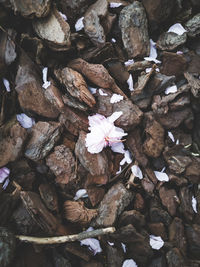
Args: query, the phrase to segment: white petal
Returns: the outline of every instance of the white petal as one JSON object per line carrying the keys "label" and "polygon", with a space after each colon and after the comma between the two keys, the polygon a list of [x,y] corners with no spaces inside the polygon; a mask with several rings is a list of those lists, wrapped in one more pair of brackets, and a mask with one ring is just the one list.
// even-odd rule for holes
{"label": "white petal", "polygon": [[120,165],[118,172],[117,170],[116,174],[117,174],[121,173],[122,169]]}
{"label": "white petal", "polygon": [[8,176],[9,176],[10,172],[10,170],[6,167],[2,167],[4,168],[0,168],[0,183],[3,183]]}
{"label": "white petal", "polygon": [[156,44],[151,38],[150,40],[150,53],[149,57],[155,59],[157,58],[157,53]]}
{"label": "white petal", "polygon": [[81,246],[82,245],[84,245],[88,246],[91,251],[93,251],[94,255],[96,255],[96,254],[101,252],[102,250],[100,246],[100,242],[97,239],[93,238],[86,238],[88,239],[84,239],[80,241]]}
{"label": "white petal", "polygon": [[114,38],[112,38],[111,41],[112,43],[116,43],[116,39]]}
{"label": "white petal", "polygon": [[77,200],[81,198],[85,198],[89,196],[88,195],[86,189],[79,189],[76,193],[76,194],[74,198],[74,200]]}
{"label": "white petal", "polygon": [[9,178],[7,178],[4,183],[2,187],[4,191],[6,189],[10,181]]}
{"label": "white petal", "polygon": [[176,54],[181,55],[184,53],[181,51],[177,51]]}
{"label": "white petal", "polygon": [[96,94],[97,90],[97,88],[95,88],[88,86],[89,91],[93,94]]}
{"label": "white petal", "polygon": [[64,20],[67,21],[67,16],[61,12],[59,10],[59,13]]}
{"label": "white petal", "polygon": [[118,153],[124,154],[125,150],[124,149],[124,144],[122,142],[118,142],[116,143],[112,143],[111,148],[112,151]]}
{"label": "white petal", "polygon": [[134,177],[138,177],[139,179],[143,179],[143,175],[141,169],[140,170],[139,166],[135,165],[134,164],[131,168],[132,173],[136,176]]}
{"label": "white petal", "polygon": [[180,144],[179,143],[179,139],[176,140],[176,145]]}
{"label": "white petal", "polygon": [[146,68],[145,71],[147,73],[148,73],[153,69],[151,68]]}
{"label": "white petal", "polygon": [[126,150],[124,154],[124,158],[121,160],[120,164],[121,166],[125,164],[125,163],[130,164],[132,161],[130,152],[127,150]]}
{"label": "white petal", "polygon": [[164,244],[164,242],[160,236],[158,236],[150,235],[150,244],[153,249],[159,250]]}
{"label": "white petal", "polygon": [[145,57],[143,58],[147,61],[152,61],[156,63],[156,64],[160,64],[161,62],[161,61],[151,57]]}
{"label": "white petal", "polygon": [[192,198],[192,207],[195,213],[197,213],[197,201],[195,197],[193,195]]}
{"label": "white petal", "polygon": [[171,142],[175,142],[175,140],[173,134],[169,131],[168,130],[168,134],[169,138],[173,141]]}
{"label": "white petal", "polygon": [[28,129],[26,128],[30,128],[35,124],[35,120],[32,118],[23,113],[19,114],[16,115],[18,121],[22,127]]}
{"label": "white petal", "polygon": [[114,246],[114,243],[107,241],[107,242],[110,246]]}
{"label": "white petal", "polygon": [[110,99],[110,103],[113,103],[111,104],[119,102],[122,100],[123,100],[123,96],[118,94],[113,94],[111,98]]}
{"label": "white petal", "polygon": [[163,167],[161,171],[162,174],[165,170],[166,168],[167,167]]}
{"label": "white petal", "polygon": [[154,173],[156,177],[159,181],[164,181],[168,182],[169,180],[169,178],[167,174],[163,172],[155,171],[154,172]]}
{"label": "white petal", "polygon": [[116,121],[123,113],[122,111],[118,111],[120,112],[115,112],[110,116],[107,118],[109,122],[113,122],[112,123]]}
{"label": "white petal", "polygon": [[99,89],[99,94],[102,96],[108,96],[108,94],[107,93],[103,93],[105,92],[101,89]]}
{"label": "white petal", "polygon": [[133,83],[133,81],[132,74],[130,74],[128,79],[127,82],[129,86],[129,90],[132,91],[134,90]]}
{"label": "white petal", "polygon": [[99,124],[104,120],[106,120],[105,116],[102,115],[97,113],[98,114],[96,114],[92,116],[88,116],[89,124],[91,127],[94,126],[98,125]]}
{"label": "white petal", "polygon": [[126,252],[126,245],[123,243],[121,243],[122,248],[124,252],[125,254]]}
{"label": "white petal", "polygon": [[46,89],[52,84],[50,83],[52,82],[48,81],[44,83],[43,83],[42,87],[45,89]]}
{"label": "white petal", "polygon": [[3,79],[3,83],[5,87],[7,92],[10,92],[11,91],[10,86],[10,84],[8,80],[4,78]]}
{"label": "white petal", "polygon": [[181,35],[186,32],[187,32],[180,23],[177,23],[173,25],[169,28],[168,32],[173,32],[179,35]]}
{"label": "white petal", "polygon": [[121,3],[111,2],[110,4],[110,8],[117,8],[123,4]]}
{"label": "white petal", "polygon": [[128,259],[124,261],[122,267],[137,267],[137,266],[136,262],[132,259]]}
{"label": "white petal", "polygon": [[78,19],[75,25],[76,32],[77,31],[79,31],[83,29],[84,27],[83,21],[84,17],[82,17]]}
{"label": "white petal", "polygon": [[165,94],[168,95],[168,94],[177,92],[177,86],[175,85],[171,86],[170,86],[165,89]]}
{"label": "white petal", "polygon": [[132,59],[127,60],[129,61],[124,62],[125,66],[128,66],[133,64],[134,62],[134,60]]}

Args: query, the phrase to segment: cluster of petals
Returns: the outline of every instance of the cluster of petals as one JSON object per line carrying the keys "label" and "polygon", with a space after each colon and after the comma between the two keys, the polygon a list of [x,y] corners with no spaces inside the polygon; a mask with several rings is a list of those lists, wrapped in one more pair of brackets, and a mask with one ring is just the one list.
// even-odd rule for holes
{"label": "cluster of petals", "polygon": [[105,116],[98,114],[93,115],[88,117],[89,121],[89,127],[90,133],[88,133],[85,140],[86,142],[86,146],[89,152],[93,154],[98,153],[102,151],[104,147],[109,146],[110,146],[113,151],[116,152],[121,151],[124,147],[121,138],[127,135],[128,134],[124,132],[124,130],[120,128],[115,126],[114,123],[122,114],[121,110],[120,112],[115,112],[110,116],[106,118]]}

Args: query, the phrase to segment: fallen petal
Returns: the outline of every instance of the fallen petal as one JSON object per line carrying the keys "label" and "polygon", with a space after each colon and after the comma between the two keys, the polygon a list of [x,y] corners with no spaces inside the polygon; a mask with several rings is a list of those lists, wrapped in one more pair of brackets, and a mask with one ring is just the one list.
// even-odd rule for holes
{"label": "fallen petal", "polygon": [[120,164],[121,166],[125,164],[125,163],[130,164],[132,161],[130,152],[127,150],[126,150],[124,154],[124,158],[121,160]]}
{"label": "fallen petal", "polygon": [[59,13],[64,20],[67,21],[67,16],[61,12],[59,12]]}
{"label": "fallen petal", "polygon": [[4,183],[2,187],[4,191],[6,189],[10,181],[9,178],[7,178]]}
{"label": "fallen petal", "polygon": [[3,79],[3,83],[5,87],[7,92],[10,92],[11,91],[10,86],[10,84],[8,80],[4,78]]}
{"label": "fallen petal", "polygon": [[16,115],[18,121],[23,128],[28,129],[26,128],[30,128],[35,124],[35,120],[32,118],[23,113],[19,114]]}
{"label": "fallen petal", "polygon": [[132,259],[128,259],[124,261],[122,267],[137,267],[137,266],[136,262]]}
{"label": "fallen petal", "polygon": [[167,174],[163,172],[155,171],[154,172],[154,173],[156,177],[159,181],[164,181],[168,182],[169,180],[169,178]]}
{"label": "fallen petal", "polygon": [[155,59],[157,58],[157,53],[156,44],[151,38],[150,40],[150,53],[149,57]]}
{"label": "fallen petal", "polygon": [[177,23],[173,25],[169,28],[168,32],[173,32],[179,35],[181,35],[186,32],[187,32],[180,23]]}
{"label": "fallen petal", "polygon": [[153,249],[159,250],[164,244],[164,242],[160,236],[158,236],[150,235],[150,244]]}
{"label": "fallen petal", "polygon": [[[93,238],[86,238],[88,239],[84,239],[80,241],[81,246],[82,245],[84,245],[88,246],[91,251],[93,251],[94,255],[96,255],[96,254],[101,252],[102,250],[100,246],[100,242],[97,239]],[[91,228],[90,226],[86,231],[88,232],[93,230],[92,226]]]}
{"label": "fallen petal", "polygon": [[127,82],[129,86],[129,90],[132,91],[134,90],[133,83],[133,81],[132,74],[130,74],[128,79]]}
{"label": "fallen petal", "polygon": [[111,2],[110,4],[110,8],[117,8],[123,4],[121,3]]}
{"label": "fallen petal", "polygon": [[110,103],[114,104],[112,103],[117,103],[121,101],[121,99],[122,101],[124,97],[121,95],[117,94],[113,94],[110,100]]}
{"label": "fallen petal", "polygon": [[192,198],[192,207],[195,213],[197,213],[197,201],[195,197],[193,195]]}
{"label": "fallen petal", "polygon": [[168,134],[169,138],[173,141],[171,142],[175,142],[175,140],[173,134],[169,131],[168,130]]}
{"label": "fallen petal", "polygon": [[156,63],[156,64],[160,64],[161,62],[161,61],[151,57],[145,57],[143,58],[147,61],[152,61]]}
{"label": "fallen petal", "polygon": [[102,96],[108,96],[108,94],[107,93],[103,93],[105,92],[101,89],[99,89],[99,94]]}
{"label": "fallen petal", "polygon": [[10,170],[6,167],[2,167],[4,168],[0,168],[0,183],[3,183],[8,176],[9,176],[10,172]]}
{"label": "fallen petal", "polygon": [[88,86],[89,91],[93,94],[96,94],[97,90],[97,88],[95,88]]}
{"label": "fallen petal", "polygon": [[76,193],[76,194],[74,198],[74,200],[77,200],[81,198],[85,198],[89,196],[88,195],[86,189],[79,189]]}
{"label": "fallen petal", "polygon": [[141,169],[140,170],[139,166],[135,165],[134,164],[131,168],[132,173],[136,176],[134,177],[138,177],[139,179],[143,179],[143,175]]}
{"label": "fallen petal", "polygon": [[120,112],[115,112],[110,116],[107,118],[109,122],[113,122],[112,123],[116,121],[123,113],[122,111],[118,111]]}
{"label": "fallen petal", "polygon": [[116,153],[119,153],[124,154],[125,150],[124,149],[124,144],[122,142],[118,142],[116,143],[112,143],[111,148],[112,151]]}
{"label": "fallen petal", "polygon": [[174,86],[170,86],[165,89],[165,94],[168,95],[168,94],[177,92],[177,90],[178,90],[176,85],[172,85]]}
{"label": "fallen petal", "polygon": [[128,66],[134,63],[134,60],[132,59],[127,60],[129,61],[124,62],[125,66]]}
{"label": "fallen petal", "polygon": [[82,17],[78,19],[75,25],[76,32],[77,31],[79,31],[83,29],[84,27],[83,21],[84,17]]}
{"label": "fallen petal", "polygon": [[125,254],[126,252],[126,245],[123,243],[121,243],[122,248],[124,252]]}

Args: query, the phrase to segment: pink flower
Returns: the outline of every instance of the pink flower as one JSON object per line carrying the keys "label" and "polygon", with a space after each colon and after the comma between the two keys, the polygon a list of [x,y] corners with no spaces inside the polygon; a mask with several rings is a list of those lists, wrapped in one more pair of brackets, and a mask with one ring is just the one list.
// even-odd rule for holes
{"label": "pink flower", "polygon": [[[86,142],[86,146],[89,152],[93,154],[98,153],[102,151],[104,147],[108,146],[112,147],[111,148],[114,152],[123,151],[124,149],[121,138],[127,135],[124,131],[124,130],[114,125],[114,121],[118,119],[122,114],[122,112],[114,112],[111,116],[106,118],[102,115],[98,114],[91,116],[88,117],[89,121],[89,126],[90,133],[88,133],[85,140]],[[121,153],[123,152],[118,152]]]}

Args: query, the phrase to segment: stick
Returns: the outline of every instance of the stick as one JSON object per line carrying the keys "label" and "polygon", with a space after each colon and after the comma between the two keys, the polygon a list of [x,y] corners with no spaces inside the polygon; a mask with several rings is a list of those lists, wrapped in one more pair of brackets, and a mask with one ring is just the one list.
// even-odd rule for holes
{"label": "stick", "polygon": [[113,227],[107,227],[109,228],[104,228],[91,231],[87,232],[85,231],[78,234],[72,235],[63,236],[53,237],[44,237],[46,238],[39,237],[35,237],[19,235],[16,235],[16,238],[23,242],[29,242],[31,243],[44,245],[47,244],[58,244],[75,241],[79,241],[83,239],[95,237],[100,235],[104,235],[106,234],[115,232],[116,229]]}

